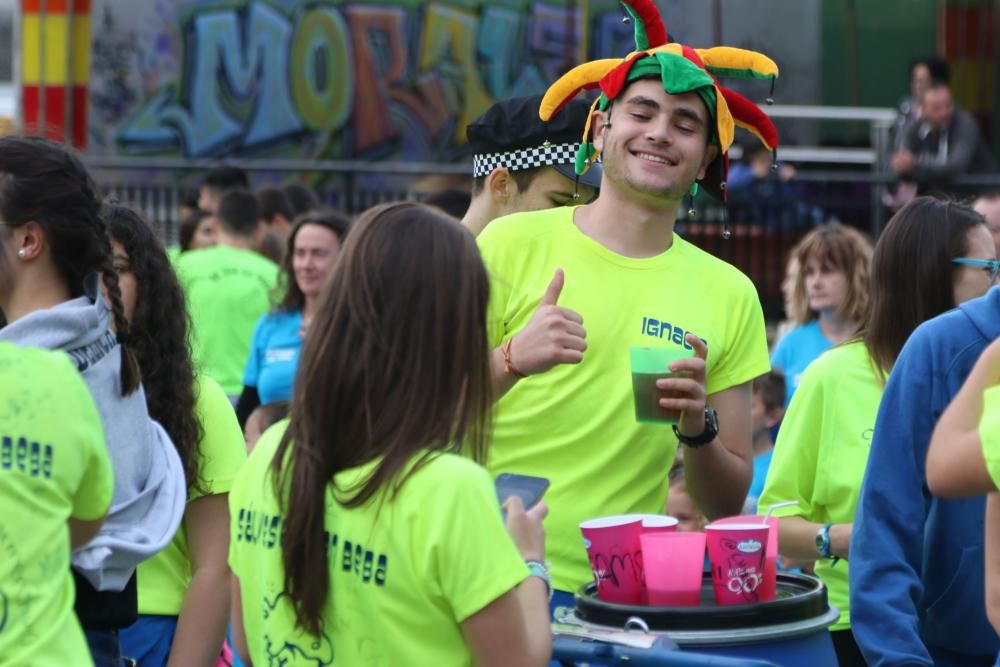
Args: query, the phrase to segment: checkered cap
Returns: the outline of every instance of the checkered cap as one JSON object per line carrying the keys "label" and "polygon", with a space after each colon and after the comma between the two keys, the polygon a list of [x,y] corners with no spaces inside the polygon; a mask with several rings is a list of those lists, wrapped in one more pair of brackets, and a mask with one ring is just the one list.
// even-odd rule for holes
{"label": "checkered cap", "polygon": [[473,178],[480,178],[488,175],[496,168],[505,167],[511,171],[518,171],[546,166],[565,165],[573,165],[580,143],[550,143],[546,142],[540,146],[519,150],[497,153],[477,153],[473,155]]}

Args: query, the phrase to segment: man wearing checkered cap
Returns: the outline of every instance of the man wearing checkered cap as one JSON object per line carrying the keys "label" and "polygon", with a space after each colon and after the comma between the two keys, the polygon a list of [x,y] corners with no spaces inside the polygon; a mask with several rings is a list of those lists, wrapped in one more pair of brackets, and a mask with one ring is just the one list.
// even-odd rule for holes
{"label": "man wearing checkered cap", "polygon": [[494,219],[514,213],[539,210],[576,203],[587,203],[593,199],[600,185],[601,171],[599,165],[577,179],[574,169],[575,159],[589,112],[589,106],[581,100],[573,100],[558,117],[543,123],[537,112],[543,96],[539,95],[499,101],[467,127],[467,135],[474,159],[472,201],[461,223],[476,236]]}

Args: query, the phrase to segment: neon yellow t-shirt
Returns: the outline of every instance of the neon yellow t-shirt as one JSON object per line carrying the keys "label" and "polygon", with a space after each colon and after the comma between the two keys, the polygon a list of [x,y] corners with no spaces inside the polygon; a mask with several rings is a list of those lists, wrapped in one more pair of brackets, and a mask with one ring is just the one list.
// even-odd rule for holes
{"label": "neon yellow t-shirt", "polygon": [[[280,537],[284,529],[275,497],[270,466],[287,421],[268,430],[255,447],[230,494],[231,523],[230,566],[239,579],[248,649],[255,665],[282,664],[288,667],[336,664],[395,667],[399,665],[472,665],[472,659],[459,624],[514,588],[528,576],[526,566],[504,528],[492,481],[485,469],[460,456],[441,453],[408,477],[394,498],[382,491],[363,506],[348,509],[335,502],[332,491],[327,495],[326,524],[331,589],[325,608],[322,637],[312,637],[295,628],[290,601],[284,596]],[[373,470],[371,464],[336,475],[337,488],[350,488]]]}
{"label": "neon yellow t-shirt", "polygon": [[983,398],[983,413],[979,427],[979,432],[983,450],[983,454],[987,469],[995,485],[1000,489],[1000,385],[986,389]]}
{"label": "neon yellow t-shirt", "polygon": [[[876,374],[866,347],[860,342],[853,342],[828,350],[806,369],[781,425],[772,460],[758,507],[763,508],[778,502],[798,500],[800,505],[776,509],[775,516],[799,516],[816,523],[852,524],[868,458],[878,409],[884,388]],[[849,602],[849,563],[843,560],[832,566],[832,560],[819,559],[816,564],[816,574],[827,585],[829,602],[840,610],[840,619],[829,629],[842,630],[850,627]]]}
{"label": "neon yellow t-shirt", "polygon": [[192,355],[202,372],[218,382],[229,396],[241,393],[243,373],[249,353],[254,328],[257,322],[270,308],[269,296],[277,280],[278,266],[253,251],[221,246],[184,252],[176,261],[176,272],[185,291],[192,323]]}
{"label": "neon yellow t-shirt", "polygon": [[[203,429],[203,436],[198,446],[200,490],[192,488],[189,494],[188,503],[205,495],[215,495],[228,493],[246,457],[246,445],[234,411],[222,388],[211,378],[200,376],[197,381],[195,410]],[[170,544],[155,556],[141,563],[138,568],[138,610],[140,614],[179,615],[192,575],[186,535],[186,518],[184,528],[178,531]]]}
{"label": "neon yellow t-shirt", "polygon": [[92,665],[87,645],[73,609],[75,593],[70,567],[71,546],[68,519],[94,520],[103,516],[111,504],[114,480],[99,413],[79,373],[64,354],[0,344],[0,546],[0,666],[61,667],[65,665]]}
{"label": "neon yellow t-shirt", "polygon": [[558,303],[582,315],[589,345],[581,365],[559,365],[545,373],[520,380],[496,405],[496,425],[487,467],[495,475],[508,472],[545,477],[552,482],[545,497],[551,511],[546,521],[547,550],[556,589],[574,591],[593,579],[578,524],[587,519],[610,514],[662,512],[667,497],[667,475],[678,446],[670,425],[639,423],[635,419],[629,346],[686,346],[683,335],[690,331],[708,342],[708,393],[714,393],[749,381],[770,370],[764,322],[756,289],[740,271],[674,235],[671,249],[658,256],[639,260],[618,255],[583,234],[573,222],[573,208],[566,207],[509,216],[492,222],[477,239],[491,276],[490,335],[494,347],[515,334],[529,322],[557,268],[565,271],[565,285]]}

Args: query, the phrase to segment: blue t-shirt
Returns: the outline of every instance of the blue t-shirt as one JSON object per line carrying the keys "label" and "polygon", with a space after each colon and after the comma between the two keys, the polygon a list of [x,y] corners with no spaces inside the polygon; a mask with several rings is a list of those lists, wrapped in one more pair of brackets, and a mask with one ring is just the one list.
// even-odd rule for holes
{"label": "blue t-shirt", "polygon": [[255,387],[262,405],[277,401],[286,401],[291,399],[293,386],[303,338],[299,334],[302,324],[302,311],[289,312],[274,311],[263,316],[256,325],[243,381],[244,386]]}
{"label": "blue t-shirt", "polygon": [[757,513],[762,511],[766,511],[766,508],[757,508],[757,502],[764,488],[768,470],[773,456],[773,448],[765,453],[754,457],[753,464],[753,475],[745,506],[744,513]]}
{"label": "blue t-shirt", "polygon": [[818,320],[813,320],[792,330],[779,340],[772,354],[771,363],[774,371],[780,371],[786,379],[786,390],[785,407],[787,407],[806,367],[823,353],[831,348],[832,344],[822,333]]}

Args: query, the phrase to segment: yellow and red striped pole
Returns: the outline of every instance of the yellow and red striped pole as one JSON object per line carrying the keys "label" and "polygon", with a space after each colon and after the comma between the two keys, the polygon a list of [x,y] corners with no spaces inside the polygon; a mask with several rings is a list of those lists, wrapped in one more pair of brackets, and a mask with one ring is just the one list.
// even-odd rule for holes
{"label": "yellow and red striped pole", "polygon": [[87,94],[90,64],[90,0],[22,0],[22,96],[24,128],[27,133],[43,135],[53,140],[69,142],[78,148],[85,148],[87,132]]}

